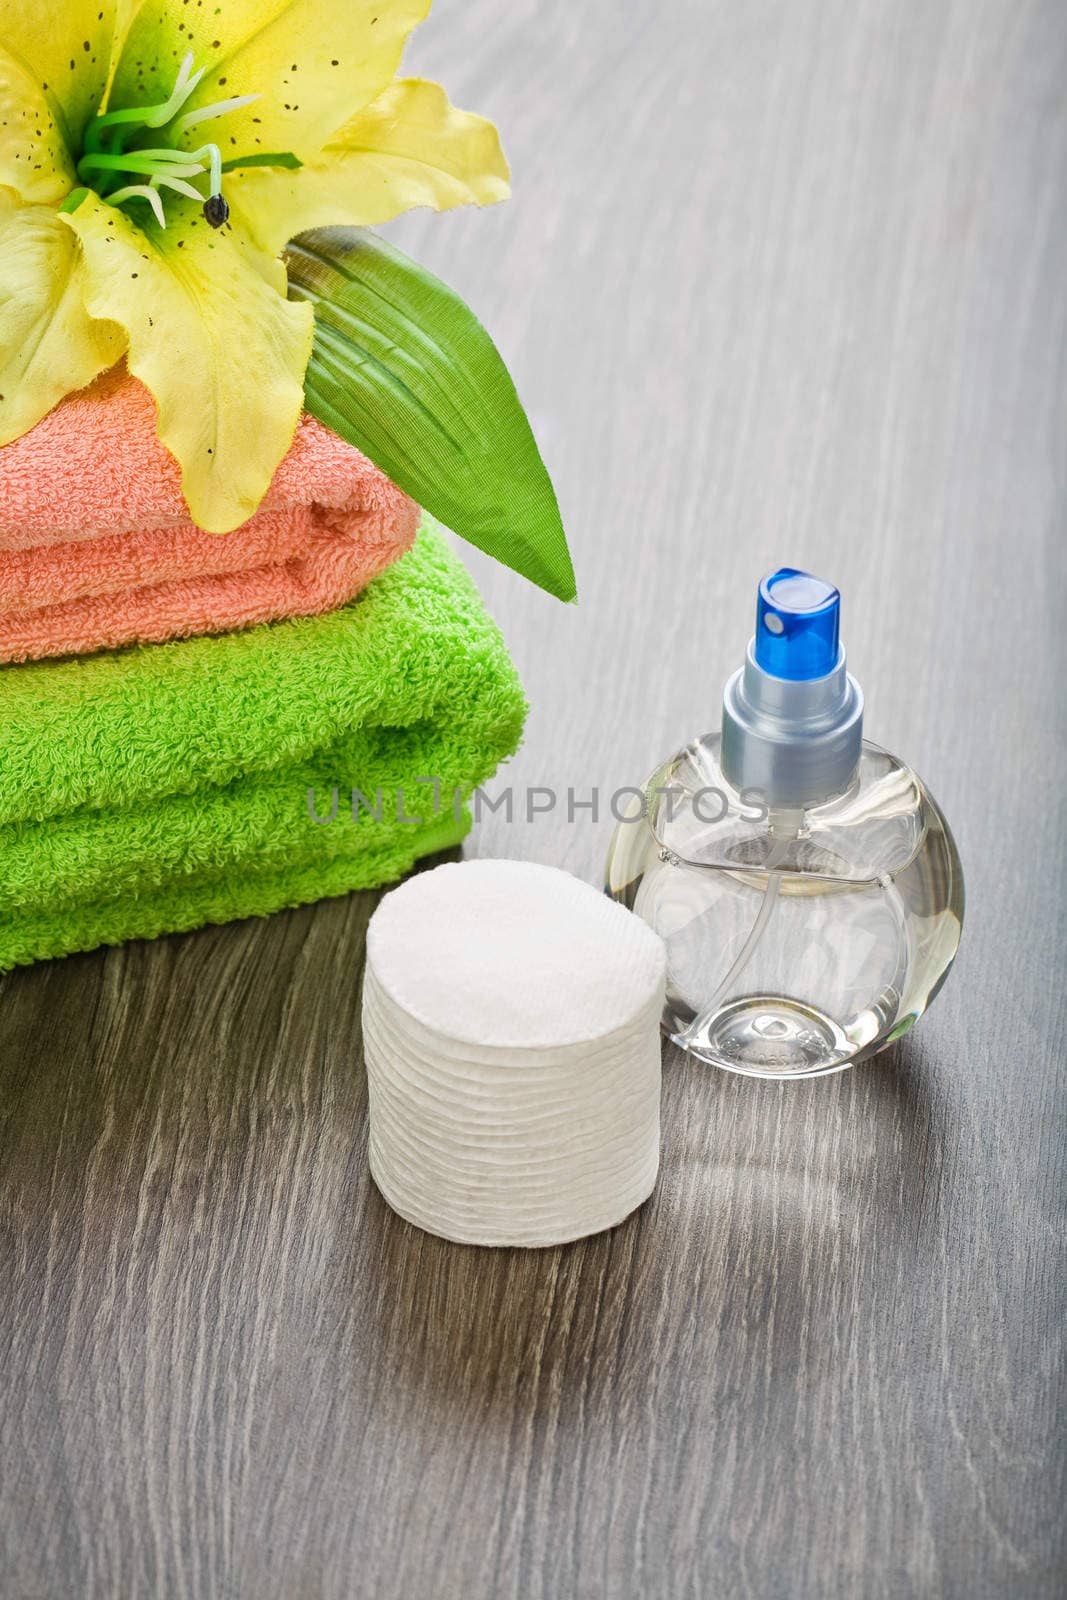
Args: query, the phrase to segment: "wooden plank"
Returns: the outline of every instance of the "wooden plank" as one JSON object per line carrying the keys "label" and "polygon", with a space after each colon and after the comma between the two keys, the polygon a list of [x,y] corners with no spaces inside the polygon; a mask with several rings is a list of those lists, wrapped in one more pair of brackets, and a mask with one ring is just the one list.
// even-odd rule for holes
{"label": "wooden plank", "polygon": [[1064,440],[1067,436],[1067,17],[1055,0],[766,0],[621,6],[605,0],[441,3],[408,63],[500,121],[514,166],[516,201],[492,212],[403,219],[390,234],[460,288],[493,331],[516,374],[559,486],[582,588],[579,609],[559,607],[471,552],[470,561],[513,648],[534,704],[525,748],[492,788],[549,785],[562,803],[533,821],[485,818],[469,848],[557,863],[597,881],[611,820],[566,819],[566,789],[608,796],[717,719],[720,685],[745,646],[758,574],[785,559],[823,571],[842,586],[850,660],[868,695],[868,731],[926,775],[956,829],[968,876],[969,918],[956,973],[917,1033],[872,1065],[824,1083],[777,1087],[712,1074],[672,1052],[666,1060],[663,1175],[653,1202],[614,1233],[546,1253],[472,1251],[423,1236],[391,1215],[369,1183],[358,1007],[362,939],[373,896],[19,972],[0,982],[0,1462],[0,1590],[14,1600],[64,1596],[505,1597],[1049,1597],[1063,1593],[1063,900]]}

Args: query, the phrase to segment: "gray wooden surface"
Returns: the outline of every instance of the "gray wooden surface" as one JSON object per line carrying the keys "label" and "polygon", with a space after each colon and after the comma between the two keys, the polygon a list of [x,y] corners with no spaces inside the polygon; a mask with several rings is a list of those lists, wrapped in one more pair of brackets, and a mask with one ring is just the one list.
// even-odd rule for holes
{"label": "gray wooden surface", "polygon": [[[1067,14],[1059,0],[441,0],[408,62],[499,120],[514,164],[515,203],[491,213],[404,219],[390,233],[465,292],[508,356],[556,477],[579,568],[581,607],[561,608],[471,555],[534,704],[525,748],[496,784],[612,792],[717,718],[718,689],[745,645],[757,575],[785,559],[824,572],[842,585],[850,659],[868,694],[868,733],[918,766],[953,821],[968,877],[968,921],[956,972],[915,1035],[873,1064],[823,1083],[775,1087],[713,1074],[672,1053],[665,1062],[663,1176],[652,1203],[612,1234],[548,1253],[476,1252],[425,1237],[391,1216],[367,1180],[357,995],[369,895],[234,928],[33,968],[0,982],[0,1473],[0,1589],[6,1600],[185,1598],[269,1600],[893,1596],[1050,1597],[1064,1593],[1064,1265],[1063,706],[1067,440]],[[611,825],[567,817],[484,821],[468,848],[559,863],[596,881]]]}

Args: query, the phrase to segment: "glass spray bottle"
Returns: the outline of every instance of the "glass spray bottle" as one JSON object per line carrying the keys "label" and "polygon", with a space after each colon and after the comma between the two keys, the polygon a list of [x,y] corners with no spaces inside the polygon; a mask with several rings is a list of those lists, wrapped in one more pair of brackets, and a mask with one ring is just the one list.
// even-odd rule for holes
{"label": "glass spray bottle", "polygon": [[607,890],[659,931],[668,946],[668,990],[663,1025],[675,1043],[711,1065],[750,1075],[790,1079],[839,1070],[882,1048],[910,1028],[940,989],[959,945],[964,907],[963,879],[955,842],[933,797],[908,765],[863,739],[863,700],[839,640],[840,595],[835,587],[797,569],[781,568],[759,584],[756,627],[744,665],[725,685],[721,733],[701,737],[659,768],[614,834],[607,867]]}

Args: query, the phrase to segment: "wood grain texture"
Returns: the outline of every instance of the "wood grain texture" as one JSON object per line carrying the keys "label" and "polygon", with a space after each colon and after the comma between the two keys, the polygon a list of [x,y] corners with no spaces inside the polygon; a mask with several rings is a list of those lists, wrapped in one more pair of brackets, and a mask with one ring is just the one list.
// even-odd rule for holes
{"label": "wood grain texture", "polygon": [[[831,573],[844,590],[850,659],[867,692],[869,735],[916,763],[953,821],[968,877],[968,921],[956,972],[915,1035],[873,1064],[823,1083],[774,1086],[712,1074],[672,1052],[665,1063],[663,1174],[653,1201],[613,1233],[550,1252],[479,1252],[425,1237],[390,1214],[368,1181],[358,999],[367,894],[269,920],[33,968],[0,981],[0,1471],[0,1589],[6,1600],[195,1600],[662,1597],[1054,1597],[1064,1592],[1064,1115],[1063,628],[1067,460],[1067,15],[1058,0],[678,0],[620,5],[609,0],[441,0],[409,63],[501,122],[514,167],[516,202],[492,212],[403,220],[390,234],[458,286],[493,330],[518,379],[560,490],[582,588],[580,609],[558,607],[471,552],[469,560],[514,649],[534,706],[525,748],[498,782],[611,794],[716,718],[720,684],[743,650],[755,577],[784,558]],[[554,862],[596,881],[611,827],[563,808],[530,821],[486,818],[469,848]]]}

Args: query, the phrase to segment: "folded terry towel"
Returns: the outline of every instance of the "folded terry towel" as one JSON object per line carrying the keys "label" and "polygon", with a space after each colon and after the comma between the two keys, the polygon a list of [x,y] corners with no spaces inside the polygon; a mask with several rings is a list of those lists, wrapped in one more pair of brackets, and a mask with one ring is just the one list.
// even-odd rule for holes
{"label": "folded terry towel", "polygon": [[[56,955],[258,914],[396,879],[420,856],[459,842],[470,820],[452,796],[485,780],[518,743],[525,709],[522,691],[499,634],[483,609],[473,584],[427,518],[413,550],[351,604],[324,617],[294,619],[239,633],[0,669],[0,970]],[[375,807],[381,789],[381,822],[362,805],[352,822],[353,786]]]}
{"label": "folded terry towel", "polygon": [[203,533],[190,522],[181,496],[179,468],[156,436],[155,405],[146,388],[118,367],[81,393],[70,397],[24,437],[0,450],[0,662],[26,660],[230,630],[290,616],[318,614],[345,603],[412,544],[418,524],[418,507],[362,455],[311,418],[305,417],[258,513],[226,537]]}

